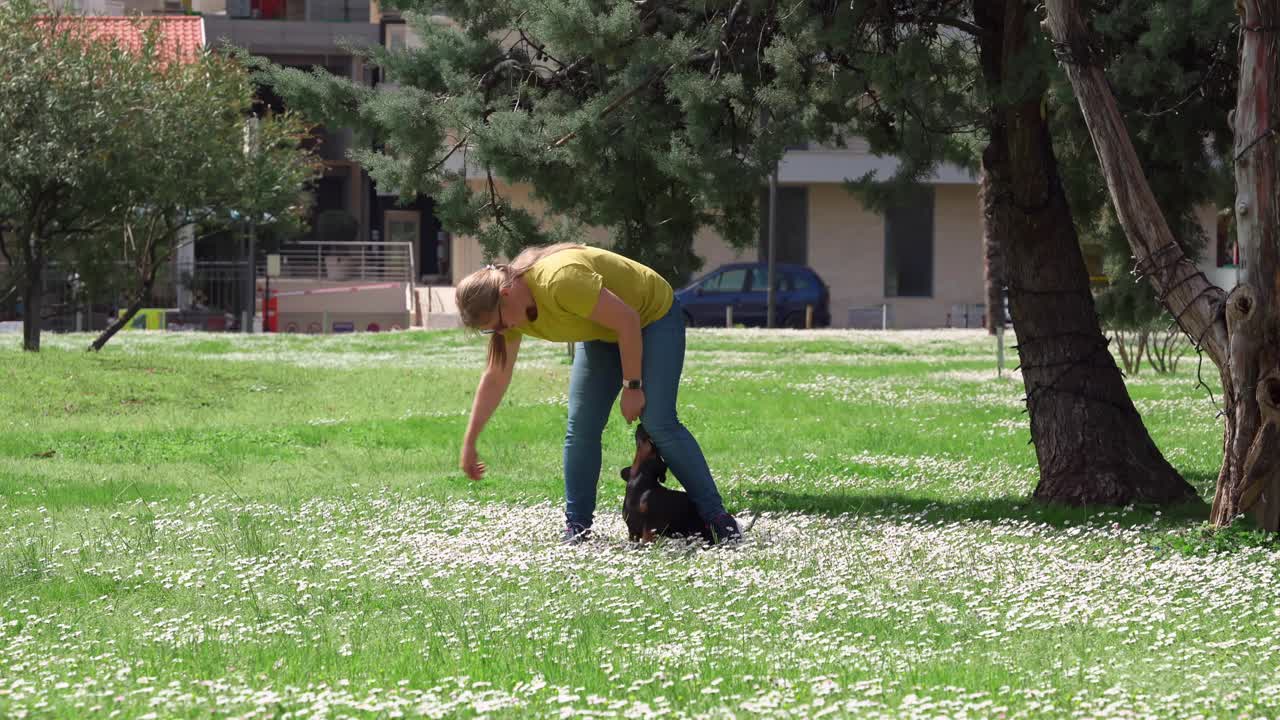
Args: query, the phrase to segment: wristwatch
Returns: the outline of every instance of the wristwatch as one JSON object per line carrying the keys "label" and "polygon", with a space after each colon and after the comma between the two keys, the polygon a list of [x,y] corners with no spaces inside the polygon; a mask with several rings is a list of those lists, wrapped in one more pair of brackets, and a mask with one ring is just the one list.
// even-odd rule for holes
{"label": "wristwatch", "polygon": [[624,381],[623,385],[624,389],[637,390],[641,390],[643,384],[641,379],[630,379]]}

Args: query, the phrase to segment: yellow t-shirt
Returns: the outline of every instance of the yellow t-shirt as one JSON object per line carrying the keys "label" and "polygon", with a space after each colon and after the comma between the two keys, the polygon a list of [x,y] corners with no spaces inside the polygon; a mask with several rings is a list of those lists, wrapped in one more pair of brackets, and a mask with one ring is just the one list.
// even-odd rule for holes
{"label": "yellow t-shirt", "polygon": [[529,287],[537,308],[537,319],[516,330],[508,331],[506,335],[521,333],[555,342],[571,342],[597,340],[617,342],[617,332],[588,319],[595,308],[602,288],[608,289],[639,313],[642,328],[663,317],[671,308],[674,296],[670,284],[656,272],[644,265],[616,253],[593,247],[564,249],[540,259],[522,276]]}

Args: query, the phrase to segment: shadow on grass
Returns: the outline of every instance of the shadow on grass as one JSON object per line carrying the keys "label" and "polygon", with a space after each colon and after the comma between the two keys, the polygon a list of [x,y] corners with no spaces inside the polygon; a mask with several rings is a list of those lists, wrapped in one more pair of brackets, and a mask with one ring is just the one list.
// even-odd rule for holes
{"label": "shadow on grass", "polygon": [[1208,519],[1208,505],[1200,501],[1166,507],[1138,506],[1127,512],[1115,507],[1073,507],[1045,504],[1026,497],[1008,496],[993,498],[947,499],[888,493],[818,493],[769,488],[746,488],[739,491],[745,502],[738,514],[742,516],[755,512],[795,512],[833,516],[848,514],[892,516],[915,515],[929,521],[984,521],[1021,520],[1061,527],[1097,522],[1116,523],[1127,526],[1149,523],[1159,510],[1160,526],[1170,528],[1197,525]]}

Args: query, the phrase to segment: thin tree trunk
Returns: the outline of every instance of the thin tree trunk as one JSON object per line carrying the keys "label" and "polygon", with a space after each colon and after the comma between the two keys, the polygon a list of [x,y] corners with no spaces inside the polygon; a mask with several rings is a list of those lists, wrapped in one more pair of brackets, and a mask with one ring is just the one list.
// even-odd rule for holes
{"label": "thin tree trunk", "polygon": [[44,267],[38,263],[32,263],[25,268],[26,284],[24,291],[23,344],[23,350],[31,352],[38,352],[40,348],[43,308],[43,281]]}
{"label": "thin tree trunk", "polygon": [[95,352],[101,350],[114,335],[129,324],[133,318],[142,307],[152,287],[149,282],[144,289],[145,294],[139,295],[130,304],[119,318],[108,325],[92,343],[87,350]]}
{"label": "thin tree trunk", "polygon": [[993,233],[993,223],[997,229],[1002,225],[997,221],[992,221],[997,211],[995,194],[990,187],[990,182],[985,172],[979,177],[979,199],[982,209],[982,235],[984,255],[984,277],[985,287],[987,327],[989,334],[995,334],[998,327],[1004,323],[1004,288],[1006,284],[1005,239]]}
{"label": "thin tree trunk", "polygon": [[1243,512],[1251,512],[1260,525],[1271,530],[1280,529],[1280,379],[1280,340],[1275,329],[1280,319],[1276,303],[1280,296],[1280,211],[1275,134],[1280,113],[1280,52],[1276,43],[1280,25],[1280,0],[1237,0],[1241,18],[1240,82],[1234,114],[1236,194],[1235,216],[1244,269],[1243,283],[1228,295],[1207,280],[1177,246],[1145,178],[1112,93],[1090,47],[1088,30],[1079,14],[1077,0],[1049,0],[1047,24],[1087,122],[1114,204],[1140,268],[1151,280],[1163,304],[1195,344],[1203,348],[1218,367],[1224,393],[1224,452],[1210,520],[1223,526]]}
{"label": "thin tree trunk", "polygon": [[23,351],[39,352],[43,317],[43,291],[45,267],[41,241],[36,231],[24,226],[19,233],[23,263],[23,274],[26,284],[24,290]]}
{"label": "thin tree trunk", "polygon": [[[1034,495],[1037,500],[1075,505],[1184,502],[1195,498],[1195,490],[1169,465],[1151,439],[1128,394],[1097,320],[1086,268],[1057,169],[1047,124],[1040,107],[1048,79],[1026,77],[1030,39],[1026,28],[1030,6],[1022,0],[975,0],[975,21],[987,31],[981,41],[981,59],[987,83],[1002,103],[993,108],[991,139],[982,159],[998,209],[987,219],[1008,222],[1007,232],[992,227],[991,232],[1008,237],[1005,256],[1010,299],[1040,476]],[[1021,95],[1011,98],[1005,94],[1016,87]]]}
{"label": "thin tree trunk", "polygon": [[108,325],[92,343],[87,350],[95,352],[100,351],[110,339],[129,323],[150,297],[159,266],[156,256],[156,244],[154,239],[149,239],[147,249],[144,254],[145,260],[142,269],[142,283],[134,299],[119,318]]}

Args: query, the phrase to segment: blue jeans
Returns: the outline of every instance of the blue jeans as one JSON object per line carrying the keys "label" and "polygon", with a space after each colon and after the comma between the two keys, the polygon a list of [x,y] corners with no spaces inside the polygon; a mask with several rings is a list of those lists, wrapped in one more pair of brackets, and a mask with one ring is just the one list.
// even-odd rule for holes
{"label": "blue jeans", "polygon": [[[706,521],[724,512],[723,503],[699,445],[677,417],[676,402],[685,353],[685,324],[682,309],[677,301],[665,316],[642,329],[643,358],[642,379],[646,402],[640,420],[676,478],[689,494],[702,518]],[[590,527],[592,523],[601,468],[601,441],[603,432],[621,389],[623,379],[618,344],[601,341],[577,343],[571,374],[568,401],[568,420],[564,448],[566,518],[569,523]],[[618,466],[629,464],[630,456]]]}

